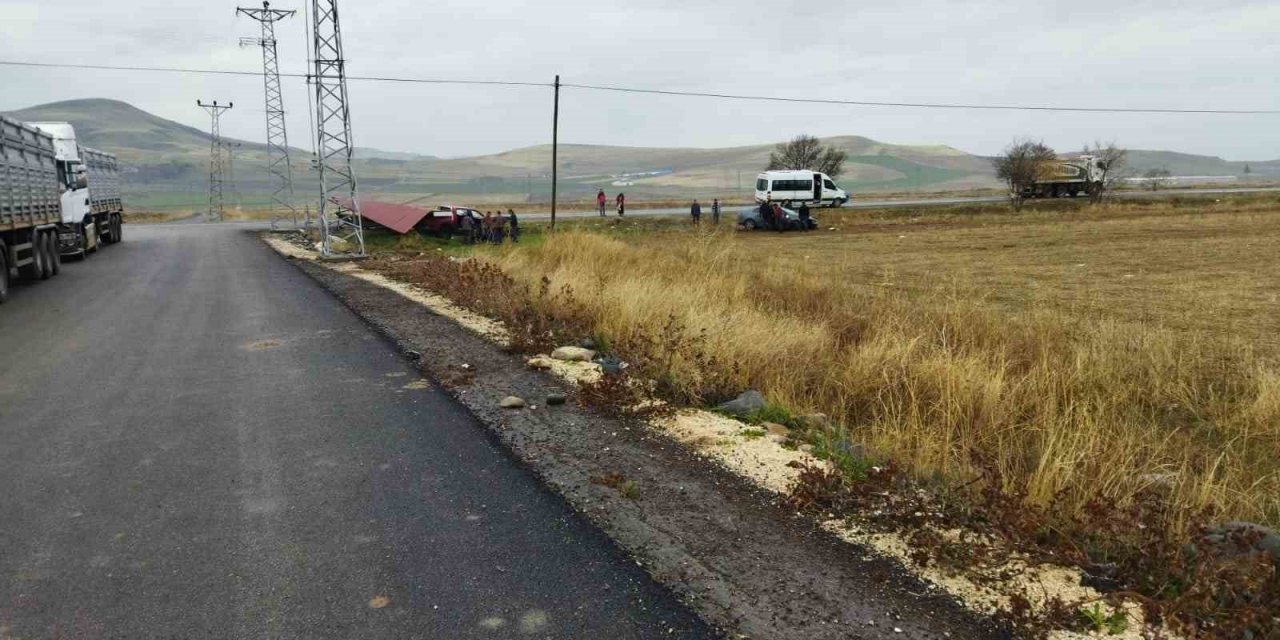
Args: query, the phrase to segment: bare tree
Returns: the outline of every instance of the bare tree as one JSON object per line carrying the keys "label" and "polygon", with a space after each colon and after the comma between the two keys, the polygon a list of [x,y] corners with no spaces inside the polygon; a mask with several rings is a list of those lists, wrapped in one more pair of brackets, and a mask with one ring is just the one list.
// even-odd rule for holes
{"label": "bare tree", "polygon": [[767,170],[782,170],[786,169],[803,170],[811,170],[823,173],[832,178],[839,176],[843,171],[843,165],[846,159],[846,153],[833,147],[822,145],[818,138],[802,134],[788,142],[778,144],[770,156]]}
{"label": "bare tree", "polygon": [[1143,175],[1151,191],[1156,191],[1162,188],[1166,185],[1171,174],[1167,168],[1162,167],[1148,170]]}
{"label": "bare tree", "polygon": [[1102,173],[1100,184],[1090,186],[1089,194],[1091,202],[1096,203],[1100,202],[1123,181],[1125,180],[1129,173],[1127,149],[1118,147],[1114,141],[1105,144],[1096,140],[1092,147],[1086,145],[1084,151],[1086,155],[1092,155],[1097,158],[1098,166]]}
{"label": "bare tree", "polygon": [[1010,203],[1015,211],[1020,211],[1025,202],[1025,190],[1031,187],[1038,181],[1048,177],[1058,160],[1056,153],[1042,142],[1025,139],[1015,139],[1000,155],[993,159],[993,164],[997,177],[1005,182],[1009,188]]}

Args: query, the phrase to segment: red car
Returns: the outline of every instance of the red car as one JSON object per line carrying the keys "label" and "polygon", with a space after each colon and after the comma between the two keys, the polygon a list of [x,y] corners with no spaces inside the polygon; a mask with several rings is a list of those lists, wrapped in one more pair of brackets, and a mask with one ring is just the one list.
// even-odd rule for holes
{"label": "red car", "polygon": [[462,217],[470,217],[472,225],[478,225],[482,215],[479,211],[469,208],[445,205],[441,206],[430,212],[413,227],[422,235],[433,235],[445,238],[458,234],[462,226]]}

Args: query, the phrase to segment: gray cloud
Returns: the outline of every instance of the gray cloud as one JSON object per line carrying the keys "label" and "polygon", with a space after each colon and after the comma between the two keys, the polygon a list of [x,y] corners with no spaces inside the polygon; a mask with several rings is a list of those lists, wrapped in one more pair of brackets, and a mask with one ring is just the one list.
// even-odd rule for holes
{"label": "gray cloud", "polygon": [[[1272,79],[1280,50],[1280,4],[1256,2],[1202,2],[1178,8],[1156,2],[944,2],[932,0],[818,6],[808,2],[612,1],[441,0],[348,0],[341,6],[351,74],[546,81],[559,72],[566,82],[842,99],[1180,108],[1275,108],[1280,105],[1280,84]],[[1280,116],[1207,116],[980,112],[749,103],[566,90],[562,102],[562,139],[572,142],[664,146],[716,146],[774,141],[803,131],[820,135],[858,134],[896,143],[947,144],[978,153],[993,153],[1015,135],[1033,135],[1065,150],[1099,138],[1138,148],[1167,148],[1239,159],[1280,158]],[[256,34],[257,24],[234,16],[234,2],[132,0],[129,4],[82,0],[48,2],[0,0],[0,59],[256,70],[258,53],[236,46],[238,36]],[[357,144],[443,155],[466,155],[549,141],[551,96],[545,89],[359,83],[350,87]],[[223,121],[228,135],[262,139],[261,84],[257,79],[0,68],[0,110],[67,98],[99,96],[123,99],[149,111],[196,126],[207,126],[195,98],[234,100],[238,108]],[[290,72],[303,70],[304,24],[301,11],[280,31],[282,67]],[[307,140],[306,93],[301,81],[289,81],[286,96],[294,144]],[[277,0],[277,7],[302,9],[300,0]]]}

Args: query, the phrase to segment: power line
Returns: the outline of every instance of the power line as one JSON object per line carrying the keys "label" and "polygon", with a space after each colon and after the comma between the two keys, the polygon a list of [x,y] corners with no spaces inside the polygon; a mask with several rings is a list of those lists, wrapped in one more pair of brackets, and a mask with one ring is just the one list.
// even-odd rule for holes
{"label": "power line", "polygon": [[[45,63],[0,60],[0,65],[47,68],[124,71],[161,72],[206,75],[243,76],[261,77],[261,72],[188,68],[108,65]],[[448,79],[412,78],[369,76],[355,76],[347,75],[346,80],[352,80],[403,83],[510,86],[551,87],[550,83]],[[299,73],[279,73],[281,77],[307,79],[310,75]]]}
{"label": "power line", "polygon": [[1219,114],[1242,115],[1280,114],[1280,110],[1187,109],[1151,108],[1070,107],[1027,105],[982,105],[978,104],[890,102],[797,98],[666,90],[565,83],[563,87],[601,91],[741,100],[817,104],[886,107],[982,110],[1012,110],[1070,112],[1193,114]]}
{"label": "power line", "polygon": [[[987,105],[983,104],[873,101],[786,97],[654,89],[601,85],[562,83],[561,87],[596,91],[751,101],[855,106],[935,109],[1105,113],[1145,114],[1240,115],[1280,115],[1280,109],[1189,109],[1165,108],[1085,107],[1038,105]],[[0,65],[33,67],[102,70],[161,72],[237,76],[260,76],[256,72],[204,69],[45,63],[0,60]],[[379,76],[347,76],[347,80],[423,84],[540,87],[553,88],[551,83],[481,80],[414,78]],[[281,77],[308,78],[307,74],[281,73]]]}

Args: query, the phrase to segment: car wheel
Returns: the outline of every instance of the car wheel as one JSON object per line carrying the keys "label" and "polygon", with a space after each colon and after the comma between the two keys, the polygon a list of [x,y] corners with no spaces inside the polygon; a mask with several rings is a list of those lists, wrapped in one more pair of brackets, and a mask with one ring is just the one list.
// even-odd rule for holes
{"label": "car wheel", "polygon": [[743,224],[743,228],[748,231],[754,231],[757,227],[757,223],[752,219],[747,219]]}

